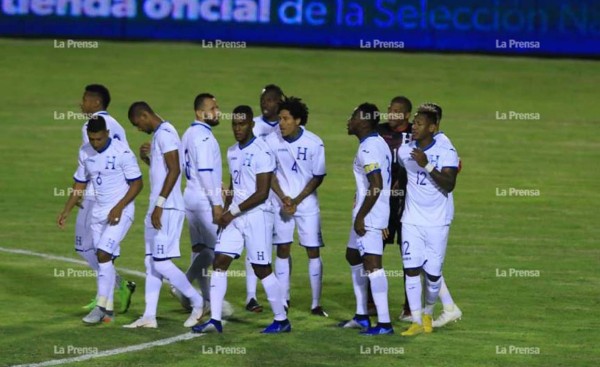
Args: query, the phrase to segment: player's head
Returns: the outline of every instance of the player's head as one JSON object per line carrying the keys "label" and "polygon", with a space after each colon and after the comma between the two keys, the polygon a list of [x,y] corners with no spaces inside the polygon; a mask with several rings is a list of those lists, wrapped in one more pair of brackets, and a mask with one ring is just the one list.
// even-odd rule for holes
{"label": "player's head", "polygon": [[208,93],[202,93],[197,95],[194,101],[194,107],[196,119],[200,121],[203,121],[212,126],[215,126],[219,124],[219,117],[220,113],[218,105],[216,99],[212,94]]}
{"label": "player's head", "polygon": [[348,121],[347,127],[348,127],[348,135],[362,135],[370,133],[374,131],[379,123],[380,119],[380,112],[375,104],[365,102],[356,107]]}
{"label": "player's head", "polygon": [[425,140],[428,140],[434,136],[432,135],[436,132],[437,120],[437,113],[434,111],[423,110],[416,113],[413,120],[412,131],[412,139],[418,142]]}
{"label": "player's head", "polygon": [[410,115],[412,111],[412,104],[410,100],[406,97],[402,96],[397,96],[392,99],[388,107],[388,121],[392,128],[402,124],[409,121]]}
{"label": "player's head", "polygon": [[260,97],[260,104],[261,112],[264,118],[269,121],[273,121],[277,120],[278,116],[278,107],[279,103],[283,100],[284,96],[282,89],[278,86],[274,84],[269,84],[263,88]]}
{"label": "player's head", "polygon": [[146,102],[143,101],[133,102],[128,111],[128,117],[133,126],[134,126],[140,131],[150,134],[155,130],[157,124],[155,120],[160,120],[156,115],[152,109]]}
{"label": "player's head", "polygon": [[241,105],[234,108],[232,116],[232,128],[234,135],[235,139],[240,143],[244,143],[251,139],[253,136],[252,130],[254,126],[254,120],[253,122],[254,115],[252,110],[250,106],[245,105]]}
{"label": "player's head", "polygon": [[290,136],[295,136],[297,133],[300,125],[306,125],[309,111],[306,105],[300,98],[292,97],[286,97],[279,105],[278,109],[279,123],[282,135],[285,137]]}
{"label": "player's head", "polygon": [[94,113],[100,111],[106,110],[110,103],[111,99],[110,94],[108,90],[105,86],[98,84],[90,84],[85,87],[85,89],[80,106],[82,112],[88,114]]}
{"label": "player's head", "polygon": [[105,147],[109,138],[109,132],[107,128],[105,119],[101,116],[94,116],[88,120],[87,125],[87,133],[89,141],[93,148],[98,151]]}
{"label": "player's head", "polygon": [[436,114],[437,118],[437,122],[438,126],[441,121],[442,117],[442,108],[438,104],[430,102],[426,102],[428,103],[424,103],[419,106],[418,111],[434,111]]}

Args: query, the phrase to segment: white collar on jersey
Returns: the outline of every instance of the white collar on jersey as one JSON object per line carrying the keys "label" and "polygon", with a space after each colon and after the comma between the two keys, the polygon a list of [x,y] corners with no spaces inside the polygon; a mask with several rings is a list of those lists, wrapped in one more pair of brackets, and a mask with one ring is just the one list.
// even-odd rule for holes
{"label": "white collar on jersey", "polygon": [[193,126],[201,126],[206,128],[211,131],[212,131],[212,127],[210,125],[203,121],[196,120],[190,125]]}

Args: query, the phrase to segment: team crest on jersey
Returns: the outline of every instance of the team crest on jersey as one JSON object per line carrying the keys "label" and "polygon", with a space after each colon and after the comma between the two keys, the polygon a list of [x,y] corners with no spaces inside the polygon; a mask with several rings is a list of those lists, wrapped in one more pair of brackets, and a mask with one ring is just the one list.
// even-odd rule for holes
{"label": "team crest on jersey", "polygon": [[429,155],[428,158],[429,162],[437,168],[438,167],[439,155]]}
{"label": "team crest on jersey", "polygon": [[107,156],[106,159],[106,164],[105,169],[110,169],[115,170],[116,156]]}
{"label": "team crest on jersey", "polygon": [[[244,161],[242,165],[245,166],[251,166],[252,159],[254,155],[253,153],[246,153],[245,156]],[[268,155],[268,152],[267,153]]]}

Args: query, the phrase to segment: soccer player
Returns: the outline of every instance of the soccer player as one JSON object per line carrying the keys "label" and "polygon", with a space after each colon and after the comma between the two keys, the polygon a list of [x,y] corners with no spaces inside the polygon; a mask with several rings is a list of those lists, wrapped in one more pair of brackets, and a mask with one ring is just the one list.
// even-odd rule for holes
{"label": "soccer player", "polygon": [[[445,281],[443,274],[442,273],[439,297],[443,306],[443,312],[438,318],[434,320],[432,325],[434,328],[443,326],[452,321],[459,320],[462,316],[462,312],[454,302]],[[419,106],[419,111],[433,110],[436,114],[437,119],[434,137],[436,143],[440,143],[449,147],[455,149],[451,141],[440,129],[440,124],[442,117],[442,109],[438,104],[432,103],[426,103]],[[448,215],[452,220],[454,212],[454,207],[453,194],[451,191],[448,202],[449,208]],[[461,162],[459,156],[459,161],[458,174],[461,170]]]}
{"label": "soccer player", "polygon": [[[192,283],[197,280],[204,299],[204,308],[206,313],[210,308],[210,278],[208,274],[209,268],[213,261],[218,227],[216,223],[223,211],[223,202],[221,194],[222,176],[222,165],[220,147],[211,129],[219,124],[219,110],[215,97],[209,93],[201,93],[194,99],[195,120],[183,135],[182,142],[184,153],[184,172],[186,176],[186,186],[183,196],[192,247],[191,265],[186,272],[187,279]],[[190,301],[174,290],[173,291],[187,309]]]}
{"label": "soccer player", "polygon": [[[404,206],[406,187],[406,181],[398,175],[397,151],[402,144],[408,144],[411,140],[412,126],[409,121],[412,109],[412,103],[407,97],[401,96],[396,96],[391,100],[387,110],[388,114],[388,121],[378,125],[378,132],[388,145],[392,155],[392,188],[390,196],[390,216],[387,228],[384,232],[384,244],[393,244],[395,240],[398,245],[402,244],[401,235],[401,227],[400,220]],[[399,318],[403,321],[411,322],[410,309],[405,295],[405,299],[403,311]],[[372,299],[372,295],[369,287],[369,314],[372,315],[372,311],[375,307]]]}
{"label": "soccer player", "polygon": [[327,317],[327,314],[320,305],[322,282],[322,263],[319,248],[323,246],[319,204],[316,190],[321,184],[325,176],[325,153],[323,141],[316,135],[305,128],[308,118],[308,108],[299,98],[289,97],[279,104],[280,132],[274,132],[267,137],[266,142],[276,159],[277,165],[276,174],[272,183],[272,189],[276,194],[278,199],[274,200],[275,207],[274,244],[277,248],[277,256],[275,262],[275,272],[283,288],[284,302],[289,305],[290,275],[289,259],[294,229],[297,225],[300,244],[305,247],[309,260],[308,266],[312,295],[311,314]]}
{"label": "soccer player", "polygon": [[145,220],[145,263],[146,269],[145,298],[146,308],[143,316],[134,322],[123,327],[130,328],[157,328],[156,316],[158,301],[163,278],[167,279],[175,288],[191,301],[192,311],[184,326],[189,327],[196,325],[203,314],[203,299],[193,287],[184,274],[170,259],[180,257],[179,243],[185,214],[183,198],[180,187],[181,159],[181,143],[177,132],[172,124],[161,119],[146,102],[135,102],[130,107],[128,113],[129,120],[138,130],[152,135],[150,157],[146,156],[142,159],[150,165],[150,190],[149,207]]}
{"label": "soccer player", "polygon": [[[128,144],[125,131],[121,125],[106,111],[111,101],[109,90],[105,86],[98,84],[89,84],[85,88],[80,106],[82,112],[90,117],[103,116],[111,139],[120,141],[126,145]],[[98,271],[99,267],[97,259],[96,250],[92,244],[91,222],[93,207],[96,200],[92,189],[92,185],[87,185],[89,186],[84,194],[76,220],[75,233],[75,248],[76,252],[85,259],[93,270]],[[117,272],[116,276],[115,287],[120,305],[119,312],[123,313],[127,312],[131,302],[132,295],[136,288],[135,282],[123,280]],[[89,142],[86,122],[82,128],[82,146]],[[91,311],[96,307],[97,296],[87,305],[82,308]]]}
{"label": "soccer player", "polygon": [[[274,84],[269,84],[264,87],[261,93],[259,102],[262,115],[254,118],[253,136],[264,139],[273,132],[277,131],[279,122],[278,109],[279,103],[284,99],[284,94],[281,88]],[[246,310],[257,313],[262,312],[263,308],[258,302],[256,297],[257,279],[254,273],[250,259],[246,256],[245,260],[247,297],[246,298]],[[275,202],[274,196],[270,193],[268,201]]]}
{"label": "soccer player", "polygon": [[193,327],[192,331],[198,333],[215,332],[222,333],[221,315],[223,302],[227,288],[227,271],[234,258],[239,258],[245,247],[256,275],[261,280],[274,314],[274,322],[261,332],[266,333],[278,333],[292,331],[284,308],[282,288],[271,267],[272,239],[274,215],[271,204],[267,200],[271,186],[272,176],[276,166],[274,158],[263,140],[254,136],[252,132],[253,122],[253,113],[251,107],[243,105],[235,108],[233,112],[232,128],[237,143],[228,149],[227,156],[230,174],[230,190],[234,195],[226,198],[227,211],[220,217],[219,224],[222,229],[215,250],[215,257],[211,279],[211,320],[201,325]]}
{"label": "soccer player", "polygon": [[[383,247],[383,231],[387,226],[390,213],[390,204],[388,194],[391,187],[391,168],[392,160],[390,150],[385,141],[377,132],[377,126],[379,122],[379,111],[374,104],[364,103],[356,108],[348,121],[348,134],[356,136],[360,142],[354,162],[354,174],[357,188],[353,213],[353,227],[350,231],[350,236],[346,251],[346,259],[350,265],[356,303],[356,313],[352,320],[342,322],[338,325],[345,328],[362,328],[361,334],[369,335],[394,334],[391,323],[388,306],[388,283],[382,263]],[[371,327],[367,309],[367,284],[370,281],[377,313],[378,321],[376,327]]]}
{"label": "soccer player", "polygon": [[[398,152],[398,161],[405,170],[407,177],[407,193],[405,209],[402,218],[402,250],[406,279],[405,285],[413,321],[412,325],[401,335],[408,336],[433,332],[432,321],[433,308],[440,292],[442,264],[444,260],[451,218],[448,205],[449,195],[455,187],[458,164],[458,156],[455,149],[438,143],[434,138],[437,116],[434,111],[421,111],[416,114],[413,124],[413,142],[400,148]],[[422,311],[422,295],[421,272],[424,272],[426,289],[425,296],[425,306]]]}
{"label": "soccer player", "polygon": [[110,138],[105,119],[101,116],[94,116],[85,124],[89,142],[80,147],[78,167],[74,176],[75,184],[63,211],[59,214],[57,222],[60,228],[64,228],[67,218],[89,182],[93,185],[96,199],[90,218],[92,236],[98,264],[97,288],[97,300],[96,305],[87,316],[83,317],[83,323],[94,324],[113,321],[113,299],[116,276],[113,262],[120,254],[120,244],[132,224],[134,217],[134,199],[142,189],[142,176],[135,156],[126,144]]}

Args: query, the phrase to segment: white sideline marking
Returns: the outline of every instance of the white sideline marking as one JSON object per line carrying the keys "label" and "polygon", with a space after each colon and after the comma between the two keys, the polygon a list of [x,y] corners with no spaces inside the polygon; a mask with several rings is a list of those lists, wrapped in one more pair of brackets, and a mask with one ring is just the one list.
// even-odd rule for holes
{"label": "white sideline marking", "polygon": [[[177,336],[158,340],[152,342],[144,343],[116,349],[108,350],[93,354],[87,354],[76,357],[52,360],[38,363],[15,365],[11,367],[36,367],[51,366],[77,362],[98,358],[110,356],[152,348],[158,346],[162,346],[198,337],[205,334],[186,333]],[[0,251],[9,253],[40,257],[47,259],[74,263],[78,264],[87,265],[87,262],[81,260],[60,256],[52,255],[19,249],[0,247]],[[116,268],[119,272],[142,277],[146,277],[145,273],[134,270],[122,268]]]}
{"label": "white sideline marking", "polygon": [[13,366],[11,367],[36,367],[51,366],[84,361],[92,359],[116,355],[130,352],[143,350],[154,347],[167,345],[178,342],[178,341],[187,340],[198,337],[205,334],[198,334],[186,333],[174,337],[168,338],[146,343],[126,347],[103,351],[95,354],[88,354],[76,357],[54,360],[50,360],[45,362],[29,364],[24,364]]}
{"label": "white sideline marking", "polygon": [[[31,256],[35,256],[48,259],[74,263],[88,266],[88,263],[82,260],[66,257],[35,252],[26,250],[0,247],[0,251],[9,253],[27,255]],[[121,273],[126,274],[137,276],[145,278],[146,274],[144,272],[118,267],[115,268]]]}

